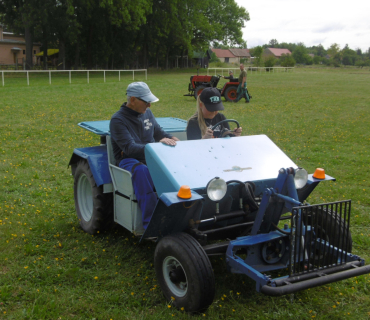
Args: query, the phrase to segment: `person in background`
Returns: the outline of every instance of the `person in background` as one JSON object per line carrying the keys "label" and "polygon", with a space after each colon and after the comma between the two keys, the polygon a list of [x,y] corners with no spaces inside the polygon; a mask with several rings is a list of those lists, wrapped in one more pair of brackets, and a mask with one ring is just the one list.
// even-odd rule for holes
{"label": "person in background", "polygon": [[[188,121],[186,130],[187,136],[187,140],[208,139],[216,137],[219,137],[223,129],[231,130],[229,126],[226,122],[219,125],[211,131],[212,127],[221,121],[227,118],[221,113],[218,112],[224,109],[221,99],[221,94],[217,88],[205,88],[197,98],[197,111]],[[241,136],[242,128],[240,127],[234,130],[233,133],[236,136]]]}
{"label": "person in background", "polygon": [[244,68],[244,64],[240,64],[240,71],[241,71],[238,79],[239,81],[239,85],[237,89],[237,97],[235,101],[234,99],[234,103],[240,101],[244,96],[246,104],[247,103],[249,103],[250,99],[247,90],[247,80],[246,82],[247,77],[247,73]]}
{"label": "person in background", "polygon": [[159,101],[157,97],[153,95],[146,83],[142,82],[133,82],[127,86],[127,100],[115,114],[111,117],[110,126],[111,140],[114,156],[116,161],[116,165],[132,173],[132,181],[135,194],[142,213],[143,228],[146,229],[158,200],[156,193],[154,191],[154,185],[148,169],[146,165],[144,149],[146,144],[156,142],[160,142],[173,147],[179,139],[165,132],[158,124],[150,109],[152,103]]}
{"label": "person in background", "polygon": [[224,79],[229,79],[231,83],[232,82],[236,82],[238,81],[235,77],[234,79],[233,72],[232,70],[229,70],[229,75],[228,77],[224,76]]}

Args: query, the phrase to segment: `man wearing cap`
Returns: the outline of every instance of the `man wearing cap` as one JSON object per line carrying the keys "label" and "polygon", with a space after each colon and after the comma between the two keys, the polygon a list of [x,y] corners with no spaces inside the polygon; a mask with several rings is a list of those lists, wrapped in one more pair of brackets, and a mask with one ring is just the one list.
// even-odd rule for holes
{"label": "man wearing cap", "polygon": [[127,88],[127,101],[121,107],[112,117],[110,123],[110,130],[112,147],[117,166],[131,172],[134,191],[140,208],[142,212],[143,227],[146,229],[158,200],[154,190],[154,185],[145,161],[145,155],[144,150],[147,143],[160,142],[173,147],[179,139],[167,133],[160,127],[150,109],[151,104],[160,100],[153,95],[146,83],[142,82],[133,82]]}
{"label": "man wearing cap", "polygon": [[234,79],[233,72],[232,70],[229,70],[229,76],[224,76],[224,79],[229,79],[231,83],[232,82],[238,82],[238,80],[239,79],[235,78]]}
{"label": "man wearing cap", "polygon": [[[188,140],[207,139],[218,137],[220,137],[223,129],[227,129],[230,130],[228,123],[222,123],[212,130],[210,129],[218,123],[227,118],[222,114],[218,112],[221,110],[225,110],[221,100],[221,94],[217,88],[205,88],[197,98],[197,111],[188,121],[186,132]],[[241,136],[242,128],[240,127],[234,130],[233,133],[236,136]]]}

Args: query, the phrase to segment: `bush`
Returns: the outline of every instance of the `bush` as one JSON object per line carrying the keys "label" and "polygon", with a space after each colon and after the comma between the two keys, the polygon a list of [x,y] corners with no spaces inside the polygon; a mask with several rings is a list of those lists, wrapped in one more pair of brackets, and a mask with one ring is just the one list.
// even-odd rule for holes
{"label": "bush", "polygon": [[284,67],[291,67],[295,66],[296,61],[294,59],[290,54],[282,54],[280,60],[280,65]]}
{"label": "bush", "polygon": [[275,57],[271,56],[264,58],[264,66],[266,67],[266,71],[270,71],[272,66],[273,67],[276,63],[277,61]]}

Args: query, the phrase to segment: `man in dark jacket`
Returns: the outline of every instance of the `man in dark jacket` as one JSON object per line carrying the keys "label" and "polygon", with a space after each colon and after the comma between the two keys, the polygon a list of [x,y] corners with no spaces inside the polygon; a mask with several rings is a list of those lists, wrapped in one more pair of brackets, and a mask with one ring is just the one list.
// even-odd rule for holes
{"label": "man in dark jacket", "polygon": [[142,213],[143,226],[145,230],[149,222],[158,199],[154,191],[154,185],[145,161],[145,155],[144,150],[147,143],[160,142],[174,147],[179,139],[165,132],[156,121],[150,109],[152,103],[159,101],[157,97],[152,94],[147,84],[143,82],[133,82],[127,88],[127,102],[122,105],[119,111],[112,116],[110,123],[111,140],[115,159],[118,166],[132,173],[132,181],[135,194]]}

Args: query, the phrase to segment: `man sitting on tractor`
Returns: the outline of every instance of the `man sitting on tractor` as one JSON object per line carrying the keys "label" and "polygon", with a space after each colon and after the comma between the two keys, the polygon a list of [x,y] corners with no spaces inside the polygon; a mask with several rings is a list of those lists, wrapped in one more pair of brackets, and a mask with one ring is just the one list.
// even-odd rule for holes
{"label": "man sitting on tractor", "polygon": [[132,82],[127,88],[127,101],[121,107],[112,117],[110,123],[111,142],[116,163],[119,167],[131,172],[134,191],[140,208],[142,212],[143,227],[146,229],[158,200],[154,190],[154,185],[145,161],[144,149],[146,144],[154,142],[160,142],[174,147],[179,139],[165,132],[158,124],[150,109],[151,104],[160,100],[152,94],[147,84],[143,82]]}
{"label": "man sitting on tractor", "polygon": [[234,79],[233,72],[232,70],[229,70],[229,74],[228,78],[227,76],[222,77],[225,79],[229,79],[231,83],[232,82],[238,82],[238,80],[239,79],[235,78]]}

